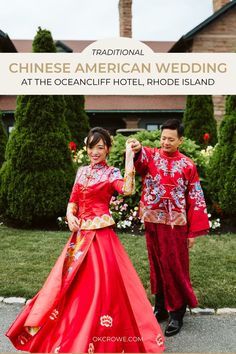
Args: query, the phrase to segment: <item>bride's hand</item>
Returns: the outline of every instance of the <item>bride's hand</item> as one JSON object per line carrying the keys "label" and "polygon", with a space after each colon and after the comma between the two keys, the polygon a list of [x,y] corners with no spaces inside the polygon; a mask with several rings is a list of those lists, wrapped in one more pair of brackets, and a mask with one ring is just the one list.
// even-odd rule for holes
{"label": "bride's hand", "polygon": [[79,219],[74,215],[70,213],[71,214],[67,214],[67,218],[68,226],[70,230],[70,231],[74,232],[79,230],[80,226]]}

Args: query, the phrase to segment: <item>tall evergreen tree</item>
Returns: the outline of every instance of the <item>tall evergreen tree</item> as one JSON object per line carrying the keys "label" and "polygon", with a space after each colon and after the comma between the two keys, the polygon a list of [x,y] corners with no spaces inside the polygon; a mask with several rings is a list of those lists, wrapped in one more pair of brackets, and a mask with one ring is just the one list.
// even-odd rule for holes
{"label": "tall evergreen tree", "polygon": [[77,96],[73,95],[67,95],[69,96],[64,96],[65,98],[66,106],[65,115],[67,122],[68,126],[70,130],[72,140],[76,143],[79,148],[82,148],[84,145],[84,139],[88,132],[90,128],[89,124],[89,120],[87,115],[84,109],[84,96],[78,95]]}
{"label": "tall evergreen tree", "polygon": [[228,96],[226,99],[226,113],[221,123],[219,130],[219,142],[215,149],[209,165],[208,172],[209,185],[212,198],[221,208],[224,216],[235,223],[236,203],[236,147],[236,96]]}
{"label": "tall evergreen tree", "polygon": [[52,37],[51,32],[45,29],[44,30],[39,27],[36,35],[32,44],[32,46],[33,52],[40,53],[44,53],[49,52],[47,53],[52,53],[56,52],[56,47]]}
{"label": "tall evergreen tree", "polygon": [[[15,115],[15,128],[11,134],[10,138],[7,145],[6,156],[6,160],[0,172],[1,183],[0,194],[0,209],[4,215],[20,225],[29,225],[46,226],[53,221],[55,221],[57,216],[65,214],[66,206],[74,177],[74,170],[68,145],[71,138],[64,114],[65,108],[64,96],[19,96],[17,100],[17,107]],[[34,41],[34,49],[42,52],[45,45],[45,51],[53,48],[53,41],[50,32],[39,29]]]}
{"label": "tall evergreen tree", "polygon": [[[214,118],[214,109],[213,105],[212,96],[208,95],[191,95],[187,97],[186,108],[184,113],[183,122],[185,129],[185,136],[193,140],[200,146],[204,148],[208,144],[214,146],[217,142],[217,131],[216,122]],[[204,134],[206,139],[204,141]],[[209,139],[206,138],[209,137]]]}
{"label": "tall evergreen tree", "polygon": [[234,95],[228,95],[230,96],[226,96],[225,103],[225,114],[227,115],[231,115],[232,113],[232,112],[236,111],[236,96]]}
{"label": "tall evergreen tree", "polygon": [[3,125],[2,119],[2,115],[0,111],[0,169],[2,165],[5,158],[5,152],[7,140],[7,135]]}
{"label": "tall evergreen tree", "polygon": [[[87,115],[84,109],[84,96],[79,95],[77,96],[69,95],[64,96],[65,102],[65,118],[71,134],[71,138],[77,145],[80,149],[83,145],[83,141],[89,130],[89,120]],[[40,27],[33,43],[33,52],[56,52],[56,47],[51,37],[51,33],[46,30],[42,30]]]}

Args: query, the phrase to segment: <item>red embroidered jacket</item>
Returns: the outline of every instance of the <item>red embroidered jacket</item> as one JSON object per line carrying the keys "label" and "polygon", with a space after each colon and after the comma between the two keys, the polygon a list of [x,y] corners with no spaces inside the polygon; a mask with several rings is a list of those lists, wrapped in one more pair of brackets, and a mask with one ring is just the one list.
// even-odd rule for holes
{"label": "red embroidered jacket", "polygon": [[116,191],[121,194],[130,195],[132,191],[132,184],[130,184],[130,179],[126,178],[127,173],[125,173],[125,177],[123,180],[119,169],[114,167],[108,166],[104,161],[98,164],[80,167],[77,172],[76,179],[68,202],[77,204],[77,209],[76,214],[80,221],[81,229],[86,230],[97,229],[109,226],[116,224],[115,223],[110,213],[109,207],[111,198],[114,192]]}
{"label": "red embroidered jacket", "polygon": [[171,156],[165,153],[162,149],[143,147],[135,162],[135,167],[138,173],[141,174],[143,186],[140,204],[140,215],[144,222],[160,223],[170,225],[174,228],[174,225],[187,225],[188,232],[188,237],[193,237],[207,233],[209,229],[209,224],[204,196],[199,180],[196,167],[192,160],[179,152],[178,150]]}

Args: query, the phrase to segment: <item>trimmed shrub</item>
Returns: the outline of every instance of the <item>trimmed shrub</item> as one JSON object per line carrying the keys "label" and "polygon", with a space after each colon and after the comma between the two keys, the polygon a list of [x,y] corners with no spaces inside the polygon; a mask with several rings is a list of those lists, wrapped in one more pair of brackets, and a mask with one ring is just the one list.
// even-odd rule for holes
{"label": "trimmed shrub", "polygon": [[[64,111],[66,121],[70,131],[72,141],[74,141],[79,148],[83,148],[83,141],[87,134],[90,128],[89,123],[88,117],[84,109],[84,96],[80,95],[74,96],[76,95],[64,95],[65,109],[65,113]],[[43,30],[39,27],[38,31],[33,43],[33,52],[56,52],[56,47],[53,41],[51,34],[48,30]]]}
{"label": "trimmed shrub", "polygon": [[0,169],[5,159],[5,152],[7,140],[7,135],[3,125],[1,111],[0,114]]}
{"label": "trimmed shrub", "polygon": [[214,203],[216,212],[222,212],[223,218],[228,219],[233,223],[235,223],[236,204],[236,146],[236,101],[235,96],[228,96],[226,99],[226,113],[221,123],[219,130],[219,141],[209,162],[209,166],[207,171],[209,182],[209,190]]}
{"label": "trimmed shrub", "polygon": [[83,147],[84,145],[84,138],[86,137],[89,130],[90,129],[88,116],[87,115],[84,109],[84,96],[78,95],[77,96],[73,95],[67,95],[69,96],[64,96],[66,105],[65,116],[68,126],[70,130],[71,136],[72,141],[76,143],[76,144],[79,149]]}
{"label": "trimmed shrub", "polygon": [[[64,96],[19,96],[17,100],[17,106],[15,114],[15,128],[9,138],[6,151],[6,161],[3,165],[0,174],[1,183],[0,188],[0,210],[10,221],[18,226],[39,226],[47,227],[52,224],[56,223],[57,217],[65,214],[66,207],[74,178],[75,173],[68,145],[71,138],[64,114],[65,108],[65,103]],[[33,50],[39,52],[53,52],[55,46],[50,32],[39,28],[33,43]]]}
{"label": "trimmed shrub", "polygon": [[54,42],[50,31],[46,30],[47,29],[42,30],[41,27],[38,27],[38,30],[33,42],[32,45],[33,52],[42,53],[47,53],[45,52],[52,53],[56,52],[56,47]]}
{"label": "trimmed shrub", "polygon": [[232,112],[236,110],[236,96],[230,95],[228,96],[226,96],[225,103],[225,113],[226,115],[230,115]]}
{"label": "trimmed shrub", "polygon": [[75,174],[68,145],[70,135],[63,115],[64,107],[60,97],[54,96],[19,96],[17,102],[16,119],[15,128],[11,134],[7,145],[6,154],[6,161],[3,165],[1,172],[0,208],[4,216],[8,218],[19,226],[46,226],[54,222],[58,216],[65,214],[66,206]]}
{"label": "trimmed shrub", "polygon": [[[190,139],[195,141],[200,147],[204,148],[208,145],[214,146],[217,142],[217,129],[216,122],[214,118],[214,109],[213,105],[212,96],[208,95],[191,95],[187,97],[186,108],[184,113],[183,122],[185,130],[185,136]],[[205,134],[205,139],[203,138]]]}

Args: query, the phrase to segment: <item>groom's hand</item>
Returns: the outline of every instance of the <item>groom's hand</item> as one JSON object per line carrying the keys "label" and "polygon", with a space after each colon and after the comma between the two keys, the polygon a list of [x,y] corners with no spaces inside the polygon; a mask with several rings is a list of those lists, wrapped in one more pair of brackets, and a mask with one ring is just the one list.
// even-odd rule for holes
{"label": "groom's hand", "polygon": [[135,154],[139,152],[141,150],[142,146],[138,140],[133,138],[131,138],[127,140],[127,142],[132,144],[131,145],[132,150]]}

